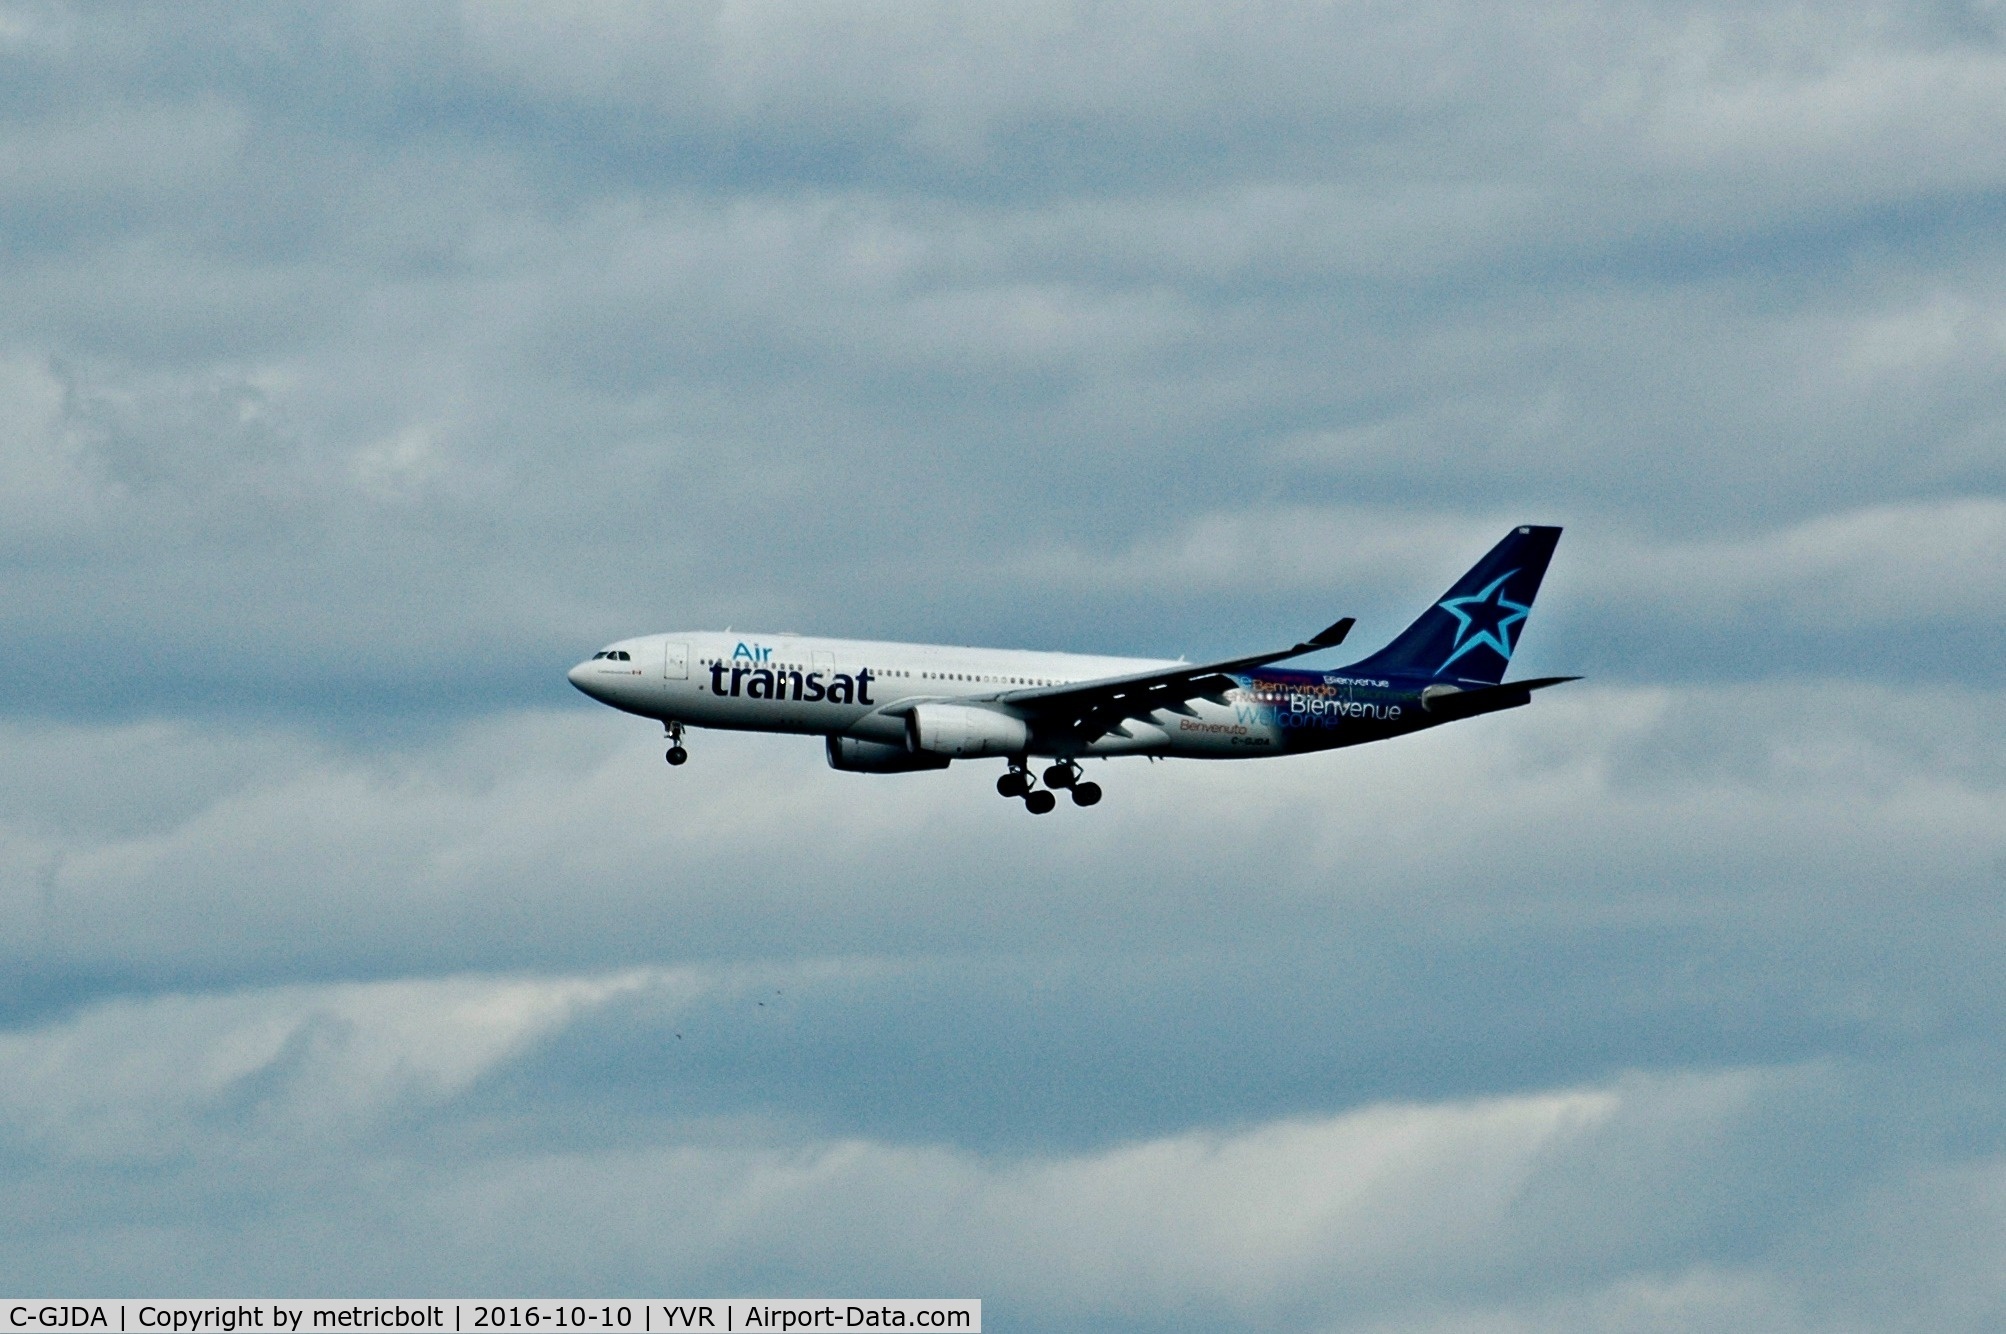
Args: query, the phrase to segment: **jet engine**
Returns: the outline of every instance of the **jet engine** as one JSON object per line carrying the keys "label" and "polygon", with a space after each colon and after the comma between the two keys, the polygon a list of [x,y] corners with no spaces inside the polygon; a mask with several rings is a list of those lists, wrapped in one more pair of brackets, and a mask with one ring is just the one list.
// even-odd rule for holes
{"label": "jet engine", "polygon": [[944,769],[951,763],[949,756],[910,752],[904,745],[833,735],[826,737],[827,760],[830,767],[840,771],[866,773],[892,773]]}
{"label": "jet engine", "polygon": [[1024,753],[1029,741],[1029,729],[1024,720],[994,709],[953,704],[920,704],[907,715],[907,738],[913,753],[958,757],[1007,756]]}

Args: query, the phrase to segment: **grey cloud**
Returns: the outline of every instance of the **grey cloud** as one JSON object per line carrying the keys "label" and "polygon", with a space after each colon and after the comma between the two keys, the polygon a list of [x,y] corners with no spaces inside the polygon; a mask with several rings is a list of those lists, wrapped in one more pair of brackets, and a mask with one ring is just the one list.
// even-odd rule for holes
{"label": "grey cloud", "polygon": [[[1667,534],[1586,526],[1567,534],[1524,644],[1533,676],[1548,670],[1650,672],[1671,676],[1869,676],[1892,670],[1948,681],[1988,680],[1998,628],[1987,610],[2006,599],[2006,508],[1991,498],[1962,497],[1834,512],[1759,534]],[[1026,556],[1012,576],[1108,603],[1187,591],[1258,607],[1262,616],[1279,617],[1290,607],[1340,608],[1364,614],[1355,648],[1388,639],[1510,524],[1554,515],[1499,510],[1487,525],[1444,513],[1392,513],[1368,507],[1297,506],[1211,512],[1117,551],[1065,549]]]}
{"label": "grey cloud", "polygon": [[[539,981],[471,978],[112,1004],[0,1041],[13,1091],[0,1105],[0,1134],[45,1166],[5,1169],[15,1189],[53,1204],[52,1172],[69,1187],[62,1248],[14,1223],[9,1266],[62,1287],[199,1282],[241,1288],[323,1281],[376,1291],[432,1292],[440,1263],[476,1283],[605,1289],[761,1282],[814,1292],[857,1281],[891,1290],[972,1290],[1025,1327],[1262,1328],[1492,1327],[1693,1328],[1784,1313],[1808,1329],[1835,1317],[1877,1328],[1908,1315],[1975,1329],[1998,1308],[1988,1266],[1997,1227],[1958,1239],[1943,1210],[1996,1215],[1997,1153],[1904,1147],[1912,1106],[1854,1070],[1813,1066],[1682,1072],[1464,1100],[1375,1102],[1332,1113],[1146,1137],[1087,1151],[999,1154],[883,1139],[811,1137],[657,1117],[614,1132],[588,1118],[525,1137],[471,1091],[537,1041],[562,1043],[578,1016],[653,990],[679,1005],[734,985],[727,976],[636,973]],[[1856,1276],[1874,1270],[1943,1280],[1906,1312]],[[1806,1195],[1801,1156],[1851,1146],[1823,1187]],[[665,1093],[686,1080],[681,1054],[665,1051],[654,1079]],[[109,1228],[91,1203],[145,1200]],[[1932,1252],[1947,1243],[1976,1264],[1947,1272]],[[1865,1135],[1846,1109],[1866,1106],[1883,1120]],[[1750,1191],[1771,1197],[1749,1218]]]}
{"label": "grey cloud", "polygon": [[[1104,103],[1079,56],[1123,16],[1050,10],[1039,26],[866,13],[839,40],[794,10],[576,17],[531,8],[202,21],[79,9],[73,42],[16,48],[24,71],[88,71],[119,97],[69,95],[15,119],[16,234],[61,240],[16,251],[19,298],[8,313],[9,475],[28,479],[7,676],[19,707],[137,711],[232,701],[354,719],[358,707],[439,713],[531,700],[579,646],[647,624],[772,621],[838,631],[1199,650],[1306,613],[1272,604],[1056,607],[1006,580],[1047,551],[1093,559],[1250,506],[1291,511],[1339,496],[1387,521],[1534,507],[1575,527],[1748,533],[1888,503],[1981,503],[1997,485],[1998,288],[1985,211],[1927,205],[1904,232],[1857,218],[1806,232],[1802,182],[1774,181],[1768,210],[1709,175],[1748,136],[1748,101],[1842,107],[1855,120],[1791,150],[1805,173],[1870,134],[1942,136],[1942,160],[1991,171],[1954,136],[1981,122],[1989,39],[1898,10],[1865,27],[1805,25],[1797,11],[1661,13],[1627,31],[1625,10],[1578,10],[1537,31],[1483,21],[1371,29],[1341,15],[1226,31],[1205,14],[1166,17]],[[683,171],[673,125],[654,171],[593,146],[641,132],[620,117],[695,117],[706,134],[777,146],[811,120],[882,146],[936,113],[964,115],[963,145],[1038,139],[1072,115],[1117,156],[1203,121],[1244,143],[1340,141],[1370,122],[1399,152],[1190,159],[1143,185],[964,191],[953,167],[909,166],[892,182],[839,155],[823,179],[746,159],[732,172]],[[115,638],[148,644],[147,690],[85,690],[39,664]],[[619,39],[638,73],[580,86],[574,74],[620,23],[692,25],[688,41]],[[1526,124],[1571,126],[1566,150],[1504,154],[1474,126]],[[1684,647],[1635,625],[1594,670],[1630,657],[1671,672]],[[1620,33],[1605,71],[1546,78],[1571,43]],[[1847,168],[1859,208],[1906,205],[1908,183]],[[1931,122],[1907,91],[1942,72],[1962,92]],[[1611,161],[1676,182],[1667,192],[1609,188]],[[1633,137],[1670,116],[1681,150],[1639,155]],[[291,649],[245,679],[233,654],[276,641]],[[1447,50],[1452,77],[1394,77]],[[551,174],[556,139],[593,167]],[[1240,71],[1275,67],[1243,111]],[[148,149],[136,123],[181,127]],[[475,662],[446,688],[432,664]],[[1745,230],[1724,243],[1707,208]]]}
{"label": "grey cloud", "polygon": [[[89,1287],[465,1287],[986,1287],[995,1319],[1048,1327],[1449,1328],[1983,1327],[1998,1312],[2000,750],[2001,31],[1992,8],[1948,5],[1347,9],[536,6],[11,6],[0,17],[0,707],[0,948],[7,957],[0,1169],[17,1200],[8,1272]],[[671,777],[645,727],[571,699],[561,669],[612,636],[698,624],[1192,655],[1269,643],[1351,612],[1362,644],[1402,625],[1510,523],[1569,527],[1518,667],[1592,676],[1517,712],[1379,749],[1261,766],[1120,766],[1095,820],[1026,821],[974,771],[882,782],[829,774],[808,742],[713,736]]]}
{"label": "grey cloud", "polygon": [[[6,911],[16,1014],[119,992],[486,971],[732,962],[787,971],[806,958],[871,965],[859,980],[800,986],[799,1030],[723,1077],[708,1113],[751,1102],[812,1119],[886,1116],[863,1091],[898,1063],[827,1061],[853,1044],[860,1014],[893,1051],[961,1054],[929,1059],[973,1100],[986,1071],[1013,1070],[1050,1098],[927,1104],[872,1131],[1092,1140],[1125,1123],[1176,1128],[1180,1117],[1296,1111],[1367,1091],[1397,1096],[1481,1090],[1521,1068],[1561,1083],[1597,1076],[1616,1050],[1631,1064],[1793,1060],[1921,1040],[1980,1042],[1997,1008],[1981,980],[1998,932],[2000,759],[1983,744],[1992,697],[1795,686],[1736,690],[1554,692],[1531,710],[1380,748],[1263,766],[1117,766],[1095,820],[1032,822],[994,798],[980,769],[917,782],[830,774],[813,745],[784,739],[706,738],[692,768],[668,774],[643,724],[564,713],[491,720],[400,751],[338,750],[301,736],[35,726],[13,735],[23,774],[6,790]],[[605,1030],[603,1051],[566,1075],[618,1102],[665,1022],[642,1015]],[[1075,1026],[1085,1013],[1112,1017],[1136,1081],[1102,1086]],[[1158,1104],[1152,1091],[1224,1064],[1241,1074]],[[783,1093],[787,1069],[819,1070],[798,1100]]]}

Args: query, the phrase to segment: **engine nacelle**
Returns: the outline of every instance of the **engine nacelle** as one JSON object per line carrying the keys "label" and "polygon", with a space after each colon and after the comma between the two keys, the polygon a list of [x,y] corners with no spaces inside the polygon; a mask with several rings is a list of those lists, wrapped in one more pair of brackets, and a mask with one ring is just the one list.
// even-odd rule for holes
{"label": "engine nacelle", "polygon": [[840,771],[866,773],[893,773],[943,769],[951,763],[949,756],[910,752],[904,745],[831,735],[826,738],[827,761],[830,767]]}
{"label": "engine nacelle", "polygon": [[920,704],[907,715],[907,742],[914,753],[958,757],[1007,756],[1024,753],[1029,743],[1029,727],[1022,719],[993,709],[953,704]]}

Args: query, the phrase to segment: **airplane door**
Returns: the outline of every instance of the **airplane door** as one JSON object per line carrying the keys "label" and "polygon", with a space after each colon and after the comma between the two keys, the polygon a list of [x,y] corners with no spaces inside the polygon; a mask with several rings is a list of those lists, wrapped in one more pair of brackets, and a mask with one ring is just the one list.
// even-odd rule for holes
{"label": "airplane door", "polygon": [[686,680],[688,676],[688,644],[678,643],[666,643],[665,648],[665,663],[664,678],[670,680]]}

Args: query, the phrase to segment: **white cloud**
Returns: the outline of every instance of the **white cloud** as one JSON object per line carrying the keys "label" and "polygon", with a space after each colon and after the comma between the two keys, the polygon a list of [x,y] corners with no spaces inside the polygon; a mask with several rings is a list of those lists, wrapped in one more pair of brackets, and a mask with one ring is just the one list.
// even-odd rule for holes
{"label": "white cloud", "polygon": [[[1953,622],[1982,626],[2006,596],[2006,500],[1971,496],[1874,506],[1833,513],[1753,534],[1664,535],[1588,524],[1569,530],[1556,557],[1547,607],[1586,597],[1597,608],[1645,608],[1673,623],[1723,625],[1758,618],[1799,633],[1849,631],[1868,637]],[[1514,522],[1550,520],[1551,514],[1498,511],[1488,522],[1442,513],[1398,513],[1366,507],[1266,506],[1201,515],[1111,554],[1070,549],[1030,553],[1015,574],[1025,582],[1102,593],[1322,594],[1343,586],[1385,601],[1402,592],[1417,615],[1435,587],[1416,588],[1417,571],[1436,570],[1444,584]],[[1387,622],[1360,633],[1390,635],[1398,626]]]}
{"label": "white cloud", "polygon": [[1779,615],[1795,624],[1868,633],[1961,619],[1976,621],[2006,598],[2006,500],[1972,497],[1881,506],[1821,517],[1749,539],[1675,542],[1659,546],[1640,544],[1599,552],[1590,566],[1607,581],[1601,597],[1609,602],[1639,595],[1665,609],[1695,617]]}
{"label": "white cloud", "polygon": [[[542,1141],[511,1134],[472,1090],[594,1016],[657,997],[679,1007],[734,983],[730,973],[692,969],[532,980],[476,977],[114,1001],[0,1039],[0,1126],[16,1187],[39,1194],[48,1173],[74,1192],[61,1251],[15,1215],[5,1269],[65,1286],[189,1282],[248,1290],[295,1283],[309,1262],[324,1283],[356,1290],[415,1291],[442,1283],[544,1291],[764,1282],[790,1292],[976,1295],[1036,1327],[1091,1327],[1103,1320],[1248,1329],[1698,1329],[1754,1321],[1771,1328],[1875,1328],[1894,1308],[1856,1293],[1865,1266],[1942,1278],[1920,1311],[1979,1323],[2000,1297],[1987,1276],[2005,1244],[1995,1161],[1943,1159],[1889,1170],[1870,1158],[1755,1228],[1771,1241],[1727,1265],[1689,1235],[1720,1191],[1776,1189],[1763,1149],[1774,1124],[1819,1138],[1828,1102],[1860,1089],[1788,1069],[1682,1073],[1464,1100],[1392,1103],[1151,1137],[1092,1150],[1009,1155],[867,1138],[804,1138],[757,1127],[651,1120],[621,1129],[573,1125]],[[123,1215],[110,1182],[149,1172],[159,1194],[140,1218]],[[1954,1229],[1961,1263],[1948,1273],[1929,1258]]]}
{"label": "white cloud", "polygon": [[58,1161],[105,1164],[129,1161],[172,1161],[189,1152],[211,1152],[251,1139],[276,1139],[294,1150],[320,1136],[367,1140],[393,1119],[448,1103],[494,1067],[606,998],[646,985],[672,993],[680,984],[673,975],[628,974],[569,979],[447,978],[106,1002],[48,1028],[0,1034],[0,1068],[8,1071],[4,1118],[12,1146]]}
{"label": "white cloud", "polygon": [[[1417,1262],[1495,1243],[1530,1175],[1616,1114],[1622,1096],[1608,1089],[1455,1105],[1371,1108],[1331,1118],[1173,1137],[1088,1155],[991,1162],[953,1151],[854,1141],[771,1146],[692,1143],[546,1155],[502,1140],[453,1166],[423,1169],[395,1209],[411,1227],[432,1214],[462,1264],[491,1242],[503,1249],[489,1275],[528,1260],[540,1238],[573,1230],[629,1260],[649,1249],[623,1233],[649,1199],[684,1202],[647,1229],[672,1250],[653,1258],[657,1271],[717,1263],[755,1241],[828,1273],[867,1269],[866,1248],[886,1271],[1017,1292],[1070,1309],[1118,1311],[1201,1302],[1256,1312],[1305,1284],[1349,1276],[1382,1283]],[[641,991],[688,1000],[731,979],[686,972],[534,980],[463,978],[109,1002],[47,1026],[0,1036],[0,1125],[12,1150],[33,1149],[49,1168],[76,1173],[239,1153],[247,1138],[310,1159],[410,1152],[381,1134],[421,1109],[448,1116],[471,1083],[585,1013]],[[288,1226],[321,1205],[240,1181]],[[364,1274],[414,1273],[389,1246],[358,1255]],[[250,1220],[218,1218],[225,1231]]]}
{"label": "white cloud", "polygon": [[0,186],[12,210],[64,214],[87,211],[95,217],[86,234],[102,235],[115,223],[130,227],[141,216],[158,221],[230,184],[240,167],[248,129],[244,112],[219,98],[202,98],[191,103],[145,104],[113,103],[74,118],[52,117],[37,123],[14,122],[0,153]]}
{"label": "white cloud", "polygon": [[[1269,17],[1046,7],[1014,23],[892,7],[814,15],[791,8],[475,8],[179,29],[167,18],[33,66],[123,90],[147,50],[182,80],[54,104],[10,142],[37,204],[8,217],[31,242],[1,316],[19,366],[63,369],[70,399],[51,425],[42,389],[17,384],[21,563],[6,627],[25,658],[88,635],[142,642],[181,693],[214,700],[232,670],[223,646],[285,637],[288,669],[259,678],[267,703],[389,690],[442,698],[419,664],[476,643],[521,645],[482,702],[528,696],[527,662],[639,619],[799,621],[838,608],[841,632],[970,637],[956,610],[1017,637],[1072,630],[1025,586],[1225,588],[1216,553],[1298,561],[1293,534],[1343,498],[1348,531],[1452,540],[1472,514],[1538,511],[1586,534],[1596,526],[1749,530],[1996,491],[1998,267],[1954,201],[1950,240],[1886,238],[1841,212],[1832,236],[1802,234],[1805,205],[1902,209],[1918,187],[1793,145],[1801,176],[1764,185],[1767,169],[1735,113],[1706,111],[1756,88],[1855,107],[1840,140],[1941,146],[1980,190],[1991,167],[1957,149],[1991,115],[1979,91],[1989,49],[1900,10],[1861,21],[1792,8],[1640,18],[1628,7],[1579,7],[1536,20],[1456,9]],[[1919,87],[1933,68],[1976,68],[1945,120],[1884,109],[1857,81]],[[82,529],[61,446],[124,492]],[[122,116],[179,127],[131,162]],[[612,533],[656,559],[607,561],[596,553]]]}
{"label": "white cloud", "polygon": [[[813,741],[702,734],[691,767],[669,773],[647,724],[574,712],[494,718],[412,751],[357,755],[282,734],[220,742],[205,732],[17,725],[12,745],[41,768],[3,794],[16,966],[48,974],[253,978],[274,966],[272,951],[311,975],[708,957],[790,957],[801,951],[924,958],[942,951],[1200,945],[1220,931],[1239,939],[1335,939],[1345,912],[1369,905],[1436,928],[1476,929],[1499,913],[1534,912],[1555,924],[1625,906],[1676,915],[1750,901],[1806,912],[1794,895],[1813,881],[1872,920],[1887,881],[1958,883],[2001,851],[1998,766],[1969,746],[1972,722],[1998,710],[1989,695],[1879,691],[1802,683],[1757,688],[1618,691],[1581,685],[1542,695],[1532,709],[1355,751],[1249,765],[1112,763],[1103,807],[1037,822],[990,794],[988,765],[931,776],[872,779],[828,772]],[[163,771],[190,776],[174,800],[152,795]],[[1224,893],[1260,865],[1256,894]],[[1208,834],[1193,838],[1190,810],[1208,811]],[[1677,883],[1681,909],[1657,895]]]}
{"label": "white cloud", "polygon": [[95,516],[103,483],[88,465],[87,444],[68,417],[65,385],[38,360],[19,356],[0,359],[0,541],[11,547],[34,545],[71,535]]}
{"label": "white cloud", "polygon": [[1255,176],[1293,174],[1454,179],[1482,193],[1508,171],[1540,180],[1571,221],[1619,225],[1607,204],[1611,180],[1638,187],[1667,221],[1786,216],[1812,197],[1834,205],[1921,188],[1983,188],[2006,170],[1994,131],[2005,117],[1995,20],[1973,13],[1961,25],[1909,5],[1712,7],[1582,3],[1529,15],[1455,3],[1386,15],[1350,8],[1276,10],[1250,22],[1205,6],[1053,5],[1014,9],[1008,20],[925,5],[882,4],[831,11],[787,5],[725,4],[663,12],[632,6],[473,5],[462,12],[470,59],[482,70],[568,104],[657,117],[660,131],[780,139],[840,154],[863,147],[960,172],[1085,155],[1125,181],[1139,164],[1182,158],[1211,175],[1236,151]]}
{"label": "white cloud", "polygon": [[[2006,121],[2006,96],[2001,93],[2006,57],[1996,38],[1961,41],[1909,27],[1917,13],[1899,5],[1841,13],[1782,6],[1731,16],[1694,12],[1644,71],[1657,92],[1640,124],[1642,143],[1683,167],[1767,174],[1809,193],[1855,192],[1863,175],[1885,189],[1897,178],[1912,188],[1952,188],[1998,177],[2006,162],[1987,127]],[[1833,169],[1842,162],[1852,165],[1853,183],[1842,183]]]}
{"label": "white cloud", "polygon": [[[1996,738],[2006,286],[1996,240],[2006,108],[1996,5],[1419,7],[552,5],[526,3],[265,10],[12,5],[0,14],[0,289],[0,658],[15,720],[0,726],[0,954],[15,1027],[0,1038],[16,1273],[101,1287],[224,1286],[423,1288],[442,1270],[503,1288],[971,1283],[1049,1322],[1472,1329],[1980,1325],[1999,1307],[1996,1135],[1946,1111],[1967,1156],[1876,1130],[1925,1109],[1992,1104],[2005,780]],[[882,782],[828,773],[811,742],[713,736],[672,776],[644,725],[551,701],[564,664],[611,635],[702,622],[1173,653],[1257,639],[1310,603],[1390,633],[1503,529],[1531,518],[1569,526],[1523,664],[1598,675],[1529,709],[1385,747],[1263,766],[1112,766],[1104,806],[1037,822],[995,799],[981,770]],[[1951,1296],[1918,1316],[1887,1296],[1918,1273]],[[767,978],[800,1004],[753,1028]]]}

